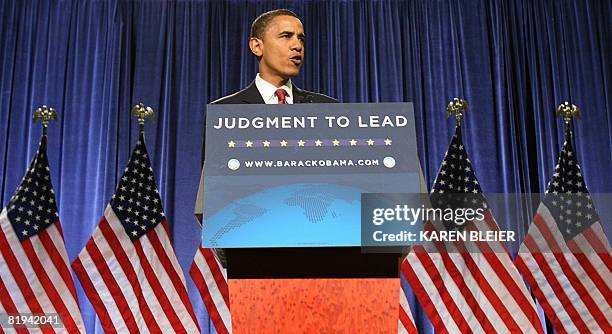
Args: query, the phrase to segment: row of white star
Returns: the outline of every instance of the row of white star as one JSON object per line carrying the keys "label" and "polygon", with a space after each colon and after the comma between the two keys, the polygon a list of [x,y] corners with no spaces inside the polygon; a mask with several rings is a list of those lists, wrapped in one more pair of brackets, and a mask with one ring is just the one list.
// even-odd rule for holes
{"label": "row of white star", "polygon": [[[369,138],[368,140],[362,139],[358,140],[354,139],[349,140],[350,146],[357,146],[361,140],[366,142],[368,146],[373,146],[378,142],[374,139]],[[322,147],[325,142],[319,139],[311,140],[316,147]],[[304,147],[309,141],[301,139],[297,141],[298,147]],[[286,147],[289,145],[289,141],[282,139],[279,143],[281,147]],[[229,148],[235,148],[237,144],[234,140],[230,140],[227,144]],[[250,140],[244,142],[245,147],[252,147],[257,141],[254,142]],[[260,143],[265,147],[270,147],[272,142],[268,140],[264,140]],[[392,145],[392,140],[388,138],[383,139],[384,145],[388,146]],[[341,141],[337,139],[331,140],[333,146],[341,146]]]}

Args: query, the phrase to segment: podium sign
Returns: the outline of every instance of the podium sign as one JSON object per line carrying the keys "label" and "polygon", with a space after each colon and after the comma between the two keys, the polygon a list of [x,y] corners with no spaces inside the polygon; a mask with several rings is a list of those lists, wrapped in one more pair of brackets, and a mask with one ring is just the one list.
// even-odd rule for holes
{"label": "podium sign", "polygon": [[419,164],[417,156],[413,108],[411,103],[382,103],[378,104],[305,104],[283,105],[208,105],[206,122],[203,234],[203,247],[223,248],[361,246],[360,193],[419,193]]}

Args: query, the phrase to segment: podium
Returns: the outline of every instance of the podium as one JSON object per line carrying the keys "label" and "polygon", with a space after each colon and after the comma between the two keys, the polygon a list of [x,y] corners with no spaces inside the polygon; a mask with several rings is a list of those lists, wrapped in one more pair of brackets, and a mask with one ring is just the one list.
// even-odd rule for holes
{"label": "podium", "polygon": [[374,253],[362,253],[360,247],[324,247],[320,248],[268,248],[226,249],[233,334],[248,333],[397,333],[399,305],[400,282],[398,276],[399,258],[398,254]]}
{"label": "podium", "polygon": [[203,224],[203,246],[225,249],[232,328],[234,334],[280,333],[398,333],[400,284],[399,275],[400,253],[365,252],[361,245],[369,245],[363,241],[373,236],[371,220],[364,219],[362,193],[417,193],[425,191],[417,155],[413,108],[410,103],[364,104],[308,104],[288,105],[208,105],[205,146],[206,176],[203,171],[197,203]]}

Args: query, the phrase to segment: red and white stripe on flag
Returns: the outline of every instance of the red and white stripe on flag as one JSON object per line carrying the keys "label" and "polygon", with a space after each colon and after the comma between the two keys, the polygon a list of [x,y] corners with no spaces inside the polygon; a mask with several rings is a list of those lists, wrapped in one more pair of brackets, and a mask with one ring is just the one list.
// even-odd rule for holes
{"label": "red and white stripe on flag", "polygon": [[[411,251],[402,264],[402,271],[437,332],[442,333],[543,333],[535,305],[508,253],[504,251],[504,245],[491,242],[475,242],[429,242],[425,245],[412,247]],[[486,210],[484,222],[472,223],[466,228],[471,231],[497,230],[497,226],[492,216]],[[424,230],[430,231],[435,229],[434,224],[427,222]]]}
{"label": "red and white stripe on flag", "polygon": [[550,321],[558,333],[612,333],[611,285],[612,281],[611,267],[612,261],[610,246],[599,219],[581,172],[572,143],[572,135],[568,126],[565,135],[566,139],[553,175],[548,185],[546,193],[537,211],[515,261],[517,266],[528,282]]}
{"label": "red and white stripe on flag", "polygon": [[206,308],[218,334],[224,334],[231,333],[231,318],[229,305],[229,293],[226,269],[223,268],[211,249],[200,247],[196,253],[190,270],[190,274],[199,291]]}
{"label": "red and white stripe on flag", "polygon": [[418,334],[418,333],[408,302],[405,291],[402,285],[399,290],[399,309],[398,330],[398,334]]}
{"label": "red and white stripe on flag", "polygon": [[161,199],[155,185],[155,179],[146,148],[144,144],[144,136],[141,132],[140,137],[111,201],[107,207],[99,224],[72,266],[88,298],[94,307],[104,330],[109,333],[200,333],[199,329],[187,291],[184,276],[171,244],[166,220],[161,203]]}
{"label": "red and white stripe on flag", "polygon": [[[15,314],[44,314],[49,315],[56,314],[60,315],[65,329],[56,329],[61,332],[78,333],[85,333],[84,325],[77,301],[76,292],[68,264],[69,263],[59,220],[53,223],[43,231],[32,237],[21,242],[16,235],[5,209],[0,215],[0,313]],[[29,329],[19,328],[15,332],[22,333],[28,333]],[[40,329],[30,329],[38,333]]]}
{"label": "red and white stripe on flag", "polygon": [[[60,316],[64,328],[55,328],[43,327],[42,332],[58,332],[85,333],[82,317],[78,306],[76,292],[69,266],[68,259],[51,181],[49,164],[46,152],[47,137],[43,136],[38,151],[20,185],[11,199],[8,206],[0,215],[0,314]],[[30,329],[19,327],[10,329],[20,333],[28,333]],[[34,332],[40,332],[42,328],[30,328]]]}
{"label": "red and white stripe on flag", "polygon": [[[401,270],[438,333],[544,333],[534,303],[503,242],[497,241],[492,242],[464,240],[442,242],[431,240],[422,245],[413,246],[409,254],[402,264]],[[428,221],[424,226],[425,233],[450,232],[485,233],[489,231],[499,231],[498,225],[491,214],[462,141],[460,124],[458,125],[442,163],[432,190],[431,199],[435,207],[469,205],[482,210],[484,214],[482,218],[458,224],[453,221],[442,222]]]}
{"label": "red and white stripe on flag", "polygon": [[133,242],[109,204],[98,226],[72,266],[88,298],[96,311],[102,326],[107,333],[200,333],[188,295],[182,270],[178,263],[168,235],[167,224],[165,220]]}
{"label": "red and white stripe on flag", "polygon": [[557,224],[545,204],[541,203],[515,262],[520,271],[524,276],[551,322],[558,333],[611,333],[612,311],[611,306],[612,296],[610,283],[612,283],[610,246],[600,223],[593,224],[567,243],[557,228]]}

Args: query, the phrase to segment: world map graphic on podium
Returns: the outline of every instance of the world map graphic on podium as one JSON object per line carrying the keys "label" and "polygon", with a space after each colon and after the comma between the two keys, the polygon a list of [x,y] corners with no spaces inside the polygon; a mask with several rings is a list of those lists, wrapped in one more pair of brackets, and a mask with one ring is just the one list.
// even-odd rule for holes
{"label": "world map graphic on podium", "polygon": [[210,240],[204,240],[205,246],[222,248],[226,245],[242,245],[249,248],[249,241],[254,240],[253,246],[260,246],[267,243],[276,247],[308,246],[343,245],[358,245],[360,241],[360,195],[362,190],[352,187],[334,184],[310,183],[300,183],[270,188],[241,198],[224,207],[204,222],[204,227],[211,236]]}

